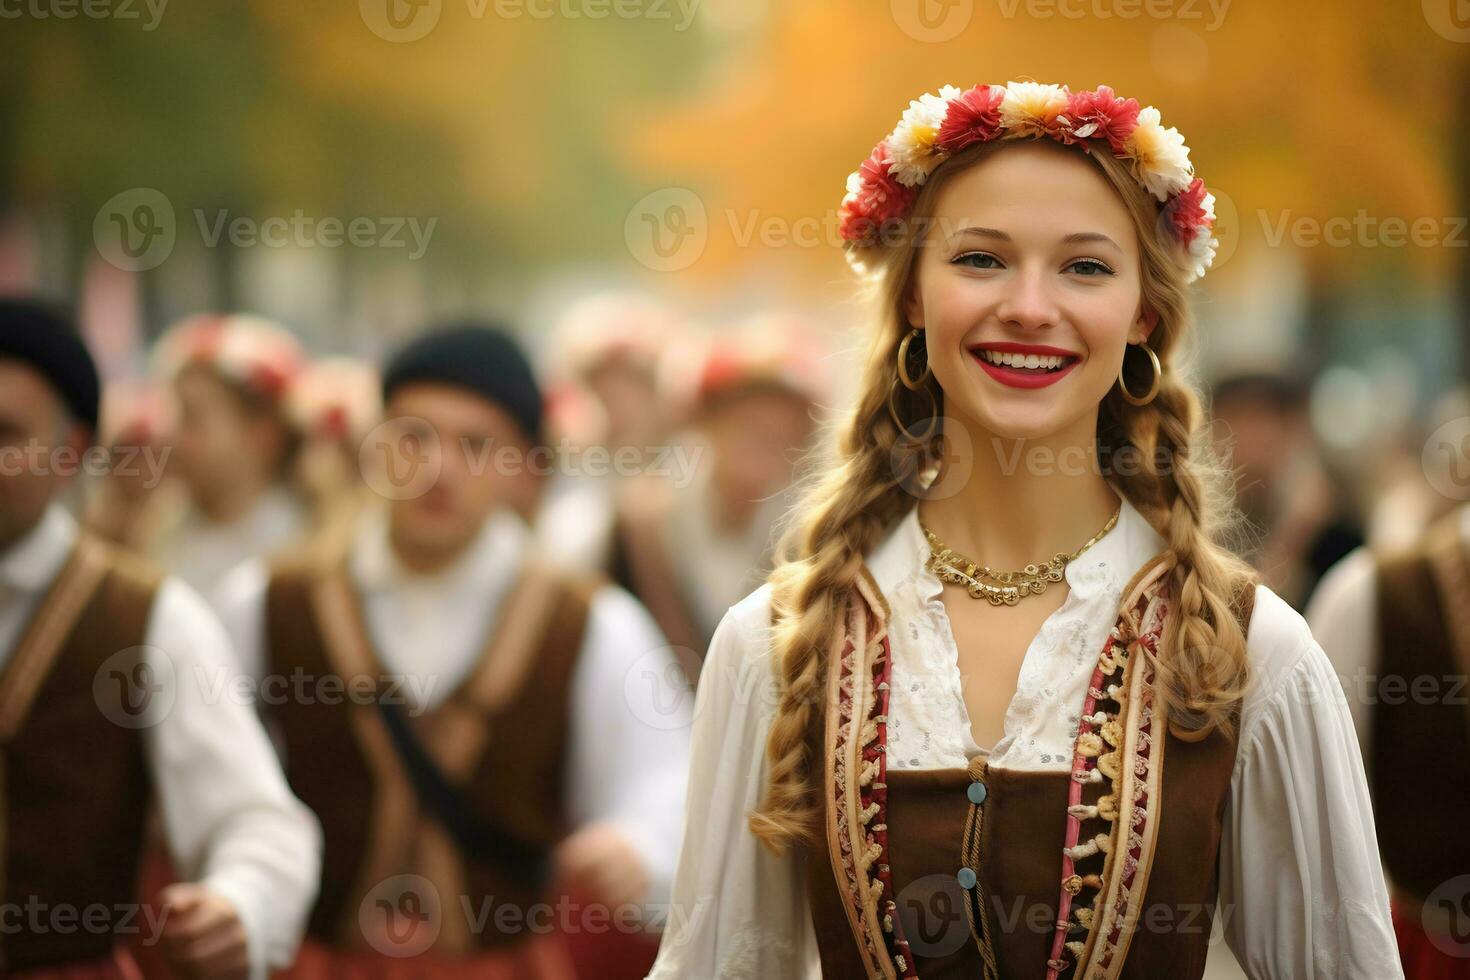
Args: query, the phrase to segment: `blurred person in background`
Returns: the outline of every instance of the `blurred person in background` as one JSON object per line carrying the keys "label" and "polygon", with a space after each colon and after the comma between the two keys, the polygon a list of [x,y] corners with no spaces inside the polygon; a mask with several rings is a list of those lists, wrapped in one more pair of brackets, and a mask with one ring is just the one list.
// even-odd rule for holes
{"label": "blurred person in background", "polygon": [[609,559],[616,498],[624,478],[641,473],[654,454],[667,444],[670,427],[658,392],[657,369],[662,354],[684,333],[684,326],[669,308],[653,296],[634,292],[597,293],[573,304],[559,319],[550,344],[548,426],[559,447],[571,454],[546,484],[535,522],[538,537],[550,557],[574,567],[600,567]]}
{"label": "blurred person in background", "polygon": [[1325,570],[1365,541],[1360,524],[1354,515],[1346,488],[1328,471],[1312,431],[1303,387],[1279,375],[1245,374],[1224,378],[1212,388],[1211,412],[1238,479],[1236,490],[1238,505],[1250,524],[1254,538],[1244,556],[1261,574],[1264,582],[1296,609],[1302,610]]}
{"label": "blurred person in background", "polygon": [[299,446],[293,465],[293,480],[307,504],[312,532],[334,537],[349,533],[370,491],[363,480],[360,447],[381,418],[381,383],[372,365],[349,357],[328,357],[310,364],[291,387],[286,403],[286,414],[296,433]]}
{"label": "blurred person in background", "polygon": [[387,506],[364,511],[341,553],[315,551],[290,560],[250,562],[229,576],[221,601],[247,670],[258,677],[332,677],[372,693],[345,703],[292,696],[265,707],[282,746],[290,783],[323,821],[326,844],[323,886],[294,975],[304,978],[565,977],[573,970],[569,946],[588,945],[599,967],[586,975],[639,976],[653,959],[652,940],[624,974],[599,954],[598,937],[644,931],[657,922],[652,904],[666,901],[682,822],[689,706],[686,700],[660,701],[642,678],[668,676],[674,659],[653,621],[635,599],[591,570],[553,569],[506,496],[525,456],[543,441],[543,396],[519,347],[504,333],[473,324],[431,330],[408,344],[383,371],[382,467],[368,478]]}
{"label": "blurred person in background", "polygon": [[174,402],[170,394],[149,379],[128,379],[104,385],[98,445],[107,448],[111,462],[104,474],[96,474],[85,489],[84,526],[94,534],[141,554],[150,553],[168,523],[170,514],[183,504],[176,485],[165,482],[166,464],[176,425]]}
{"label": "blurred person in background", "polygon": [[1381,552],[1405,550],[1417,544],[1429,526],[1449,512],[1470,490],[1470,446],[1454,445],[1448,439],[1432,447],[1427,442],[1444,434],[1452,436],[1457,425],[1463,430],[1463,420],[1470,417],[1470,387],[1458,385],[1436,398],[1427,415],[1427,423],[1408,426],[1372,450],[1371,457],[1364,462],[1364,481],[1370,485],[1372,504],[1368,514],[1368,545]]}
{"label": "blurred person in background", "polygon": [[1346,693],[1374,793],[1379,848],[1389,883],[1394,926],[1408,980],[1470,979],[1470,847],[1463,843],[1465,816],[1470,806],[1470,720],[1467,716],[1465,682],[1470,673],[1470,506],[1462,506],[1438,518],[1412,546],[1356,549],[1326,574],[1306,611],[1308,621],[1335,667]]}
{"label": "blurred person in background", "polygon": [[[0,479],[0,726],[4,779],[3,895],[10,911],[0,942],[0,960],[8,977],[127,980],[141,976],[126,944],[154,946],[181,977],[264,979],[269,969],[289,964],[319,880],[320,843],[316,821],[289,791],[268,741],[248,704],[208,694],[234,670],[228,636],[194,590],[80,528],[55,499],[98,428],[99,384],[94,362],[66,317],[48,307],[22,300],[0,300],[0,439],[8,462]],[[168,847],[182,879],[164,891],[157,906],[135,906],[146,813],[156,800]],[[95,927],[95,909],[119,918]]]}
{"label": "blurred person in background", "polygon": [[[670,456],[670,472],[627,481],[620,489],[609,569],[615,579],[644,601],[681,657],[691,680],[696,678],[705,649],[726,609],[757,586],[770,571],[775,523],[791,509],[795,468],[815,432],[814,410],[824,401],[825,387],[819,353],[808,325],[793,315],[767,313],[752,318],[731,332],[670,348],[662,366],[665,410],[670,418],[684,420],[695,439],[686,456]],[[693,465],[687,474],[676,465],[682,459]]]}
{"label": "blurred person in background", "polygon": [[300,345],[286,329],[257,317],[241,315],[198,315],[174,326],[160,339],[154,353],[157,377],[169,386],[178,402],[178,423],[169,468],[187,490],[188,505],[164,535],[152,557],[212,600],[221,580],[231,568],[250,557],[271,554],[290,543],[310,526],[305,504],[289,482],[298,439],[285,414],[286,397],[308,362]]}
{"label": "blurred person in background", "polygon": [[1379,847],[1389,884],[1394,925],[1407,978],[1414,980],[1470,978],[1470,848],[1462,843],[1465,814],[1470,811],[1470,719],[1466,710],[1466,678],[1470,676],[1470,504],[1470,427],[1463,390],[1447,394],[1430,414],[1436,434],[1402,454],[1405,461],[1375,508],[1375,533],[1369,545],[1356,549],[1326,573],[1305,612],[1309,623],[1335,667],[1347,697],[1373,791]]}

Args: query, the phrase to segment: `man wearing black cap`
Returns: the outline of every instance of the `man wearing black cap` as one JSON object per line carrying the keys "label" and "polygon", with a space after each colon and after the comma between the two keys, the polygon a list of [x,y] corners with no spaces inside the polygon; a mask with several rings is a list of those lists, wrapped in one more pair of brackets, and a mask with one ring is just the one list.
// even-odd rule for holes
{"label": "man wearing black cap", "polygon": [[[99,381],[93,361],[67,318],[47,307],[26,301],[0,300],[0,748],[4,776],[0,799],[0,973],[21,977],[118,978],[138,976],[126,946],[156,942],[182,975],[215,978],[265,977],[268,968],[289,962],[317,884],[319,840],[315,819],[289,791],[263,731],[247,706],[216,695],[234,669],[227,636],[197,594],[80,531],[56,498],[77,470],[97,428]],[[146,810],[154,797],[161,808],[165,835],[181,881],[165,890],[158,910],[135,906]]]}
{"label": "man wearing black cap", "polygon": [[363,451],[369,481],[388,505],[360,522],[344,554],[317,552],[274,565],[246,564],[222,588],[221,609],[253,671],[263,678],[330,677],[344,694],[330,699],[314,684],[264,705],[280,734],[291,784],[323,820],[326,844],[322,892],[295,975],[310,977],[360,969],[372,977],[490,976],[557,977],[569,975],[566,949],[554,933],[643,929],[667,897],[681,832],[690,702],[677,687],[674,655],[645,611],[629,594],[594,575],[558,572],[538,554],[516,507],[529,469],[541,466],[542,397],[525,357],[504,333],[469,324],[433,331],[410,343],[383,372],[387,420]]}

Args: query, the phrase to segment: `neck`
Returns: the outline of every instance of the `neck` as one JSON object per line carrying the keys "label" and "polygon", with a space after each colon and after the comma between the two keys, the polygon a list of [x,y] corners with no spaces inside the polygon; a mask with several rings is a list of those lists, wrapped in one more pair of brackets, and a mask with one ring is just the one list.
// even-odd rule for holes
{"label": "neck", "polygon": [[473,540],[472,536],[463,539],[448,547],[431,546],[409,540],[396,529],[390,528],[389,543],[396,558],[402,566],[417,575],[430,576],[449,568],[467,551]]}
{"label": "neck", "polygon": [[994,437],[973,426],[969,430],[977,433],[968,456],[955,460],[948,451],[934,486],[942,492],[920,503],[920,519],[950,547],[976,561],[1000,569],[1018,569],[1031,562],[1042,562],[1058,552],[1071,554],[1099,532],[1119,507],[1119,497],[1103,476],[1096,452],[1095,421],[1088,418],[1072,430],[1041,438],[1019,440]]}
{"label": "neck", "polygon": [[195,493],[194,504],[209,522],[223,524],[232,523],[243,518],[251,512],[269,488],[269,481],[255,477],[246,477],[226,485],[214,488],[205,493]]}
{"label": "neck", "polygon": [[761,501],[746,498],[744,494],[730,491],[715,483],[708,499],[709,508],[715,529],[724,534],[738,534],[747,531]]}

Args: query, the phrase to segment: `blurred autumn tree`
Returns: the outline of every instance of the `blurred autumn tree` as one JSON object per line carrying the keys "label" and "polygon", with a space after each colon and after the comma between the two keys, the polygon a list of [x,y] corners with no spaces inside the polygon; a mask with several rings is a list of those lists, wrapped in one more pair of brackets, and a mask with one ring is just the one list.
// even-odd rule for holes
{"label": "blurred autumn tree", "polygon": [[[688,187],[708,209],[709,244],[700,260],[665,281],[709,287],[759,269],[774,270],[794,289],[819,289],[846,278],[829,226],[846,175],[896,120],[907,99],[940,86],[1027,77],[1087,88],[1104,82],[1157,107],[1186,135],[1201,173],[1240,217],[1231,234],[1241,252],[1271,248],[1271,227],[1358,213],[1411,220],[1470,214],[1465,138],[1466,46],[1436,34],[1417,4],[1173,4],[1171,18],[1096,16],[1118,6],[1107,0],[1058,6],[1014,0],[959,1],[969,21],[943,43],[926,43],[905,30],[904,0],[804,0],[800,3],[704,0],[687,31],[668,18],[497,16],[494,0],[444,0],[440,22],[422,40],[394,44],[369,31],[357,5],[253,0],[229,5],[170,4],[155,31],[122,20],[7,20],[0,111],[0,191],[10,204],[63,218],[80,250],[98,205],[123,188],[157,186],[181,209],[226,207],[237,213],[438,217],[432,262],[437,273],[521,277],[555,264],[588,262],[641,273],[622,235],[633,202],[662,186]],[[1300,248],[1309,283],[1308,348],[1323,351],[1341,299],[1366,290],[1387,294],[1470,282],[1470,248]],[[811,246],[761,242],[761,221],[785,227],[804,217],[827,228]],[[1243,274],[1243,263],[1225,262],[1212,280]]]}
{"label": "blurred autumn tree", "polygon": [[[891,5],[815,1],[783,8],[761,41],[743,49],[719,82],[653,118],[628,141],[628,155],[644,167],[691,174],[720,191],[717,206],[741,215],[757,208],[790,221],[832,212],[842,195],[842,179],[895,123],[908,100],[948,82],[961,86],[1029,77],[1087,89],[1103,83],[1160,108],[1165,122],[1185,133],[1200,173],[1218,195],[1228,197],[1241,221],[1225,232],[1241,250],[1293,247],[1276,232],[1301,220],[1319,226],[1333,217],[1432,218],[1452,237],[1455,215],[1470,215],[1465,144],[1466,46],[1437,35],[1417,9],[1364,3],[1301,5],[1229,4],[1215,31],[1206,4],[1188,4],[1203,20],[1028,17],[1025,4],[977,4],[965,31],[943,43],[926,43],[898,29]],[[1322,357],[1329,350],[1327,332],[1345,290],[1392,292],[1470,279],[1470,250],[1449,242],[1428,248],[1310,247],[1299,250],[1308,275],[1307,349]],[[712,218],[709,272],[749,256],[738,232]],[[836,274],[833,248],[812,251]],[[1224,264],[1211,278],[1216,283],[1241,267]]]}

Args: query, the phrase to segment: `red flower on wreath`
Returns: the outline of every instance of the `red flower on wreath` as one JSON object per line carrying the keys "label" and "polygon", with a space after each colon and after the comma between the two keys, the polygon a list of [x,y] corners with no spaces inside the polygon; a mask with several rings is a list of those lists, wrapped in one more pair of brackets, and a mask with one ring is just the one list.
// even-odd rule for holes
{"label": "red flower on wreath", "polygon": [[991,140],[1000,129],[1000,106],[1005,94],[1003,89],[982,84],[974,87],[949,102],[948,108],[935,142],[940,149],[948,153],[953,153],[973,143]]}
{"label": "red flower on wreath", "polygon": [[891,163],[886,142],[880,142],[856,172],[857,181],[842,204],[840,234],[846,240],[857,242],[865,241],[875,237],[882,223],[903,216],[913,201],[916,192],[898,182],[891,174]]}
{"label": "red flower on wreath", "polygon": [[1104,85],[1095,90],[1071,93],[1064,114],[1068,124],[1059,127],[1058,139],[1066,143],[1075,143],[1088,138],[1106,138],[1114,155],[1121,154],[1126,140],[1136,126],[1140,108],[1137,100],[1118,98],[1109,86]]}
{"label": "red flower on wreath", "polygon": [[1202,179],[1196,177],[1186,189],[1174,197],[1166,206],[1166,215],[1176,236],[1184,243],[1188,244],[1199,230],[1209,228],[1210,218],[1204,207],[1204,199],[1207,192]]}

